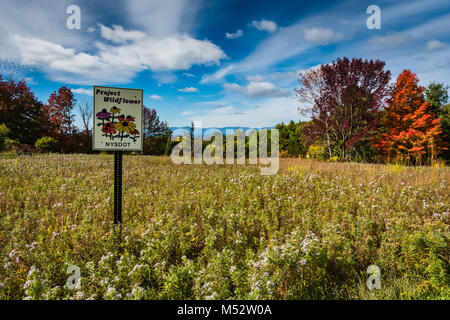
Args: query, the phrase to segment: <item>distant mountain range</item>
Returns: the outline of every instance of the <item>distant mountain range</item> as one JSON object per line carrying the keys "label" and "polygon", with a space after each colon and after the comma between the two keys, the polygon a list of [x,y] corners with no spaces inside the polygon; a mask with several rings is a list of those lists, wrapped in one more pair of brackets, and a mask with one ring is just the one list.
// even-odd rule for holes
{"label": "distant mountain range", "polygon": [[[250,129],[253,129],[257,131],[261,129],[267,129],[269,130],[274,128],[274,126],[270,127],[257,128],[245,127],[220,127],[222,128],[210,127],[202,128],[202,134],[204,135],[207,130],[211,129],[215,129],[215,131],[219,131],[223,134],[226,134],[226,130],[231,130],[235,131],[239,129],[244,131],[245,132]],[[175,130],[182,129],[189,131],[190,129],[190,127],[188,126],[185,126],[181,127],[170,127],[170,129],[173,133]]]}

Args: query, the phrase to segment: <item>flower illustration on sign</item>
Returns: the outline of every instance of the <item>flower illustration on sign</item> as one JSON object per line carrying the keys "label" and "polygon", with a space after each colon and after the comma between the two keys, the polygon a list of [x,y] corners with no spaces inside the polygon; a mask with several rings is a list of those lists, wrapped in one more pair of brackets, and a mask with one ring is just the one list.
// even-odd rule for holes
{"label": "flower illustration on sign", "polygon": [[117,132],[115,128],[115,125],[111,122],[109,122],[104,124],[103,123],[102,130],[105,134],[103,135],[108,136],[108,133],[111,138],[113,137],[111,136]]}
{"label": "flower illustration on sign", "polygon": [[98,112],[96,115],[97,118],[102,120],[103,121],[102,123],[104,124],[106,119],[110,119],[108,118],[112,115],[105,109],[102,109],[102,111]]}
{"label": "flower illustration on sign", "polygon": [[102,121],[102,122],[97,123],[97,126],[101,126],[102,136],[109,137],[112,141],[116,138],[120,139],[121,142],[124,139],[129,138],[136,142],[136,139],[139,138],[140,132],[136,129],[135,118],[134,116],[128,115],[126,116],[123,114],[116,116],[122,110],[114,105],[109,112],[104,108],[96,114],[96,118]]}
{"label": "flower illustration on sign", "polygon": [[121,109],[115,106],[113,106],[110,110],[110,111],[112,114],[112,118],[113,122],[115,118],[115,114],[119,113],[121,110]]}
{"label": "flower illustration on sign", "polygon": [[136,125],[134,123],[125,121],[120,121],[116,124],[116,128],[120,131],[119,132],[123,133],[125,132],[130,133],[135,130]]}
{"label": "flower illustration on sign", "polygon": [[117,106],[113,106],[110,110],[111,113],[115,114],[120,112],[121,110],[122,109],[115,107]]}

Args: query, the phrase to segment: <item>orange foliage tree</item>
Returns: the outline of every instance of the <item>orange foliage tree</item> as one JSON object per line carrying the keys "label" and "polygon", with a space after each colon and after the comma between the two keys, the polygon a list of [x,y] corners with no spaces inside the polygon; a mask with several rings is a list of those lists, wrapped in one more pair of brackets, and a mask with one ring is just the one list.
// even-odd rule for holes
{"label": "orange foliage tree", "polygon": [[436,156],[438,150],[445,149],[439,136],[442,131],[440,120],[430,104],[425,102],[424,91],[424,87],[418,85],[418,79],[416,75],[409,70],[404,70],[398,77],[385,110],[382,133],[376,147],[384,153],[388,155],[388,158],[399,157],[409,162],[416,163],[422,163],[427,160],[433,160]]}

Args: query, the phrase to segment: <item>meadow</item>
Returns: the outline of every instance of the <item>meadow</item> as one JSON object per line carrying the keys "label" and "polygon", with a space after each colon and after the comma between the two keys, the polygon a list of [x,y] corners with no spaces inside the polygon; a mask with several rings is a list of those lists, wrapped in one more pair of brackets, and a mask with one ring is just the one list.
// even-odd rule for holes
{"label": "meadow", "polygon": [[[168,157],[123,156],[123,226],[120,234],[113,231],[113,155],[34,155],[0,160],[0,299],[450,299],[450,233],[449,167],[410,167],[398,165],[335,163],[303,159],[281,159],[280,169],[276,175],[262,176],[258,167],[251,165],[174,165]],[[375,264],[381,269],[381,289],[371,291],[366,287],[367,267]],[[66,284],[68,278],[67,269],[71,263],[81,269],[81,288],[69,289]]]}

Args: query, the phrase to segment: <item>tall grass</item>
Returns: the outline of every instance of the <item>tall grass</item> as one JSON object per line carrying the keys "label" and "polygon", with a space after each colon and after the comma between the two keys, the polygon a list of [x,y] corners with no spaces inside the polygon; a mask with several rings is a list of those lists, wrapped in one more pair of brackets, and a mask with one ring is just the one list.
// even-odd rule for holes
{"label": "tall grass", "polygon": [[[279,174],[261,177],[258,167],[238,165],[173,165],[168,157],[124,156],[123,198],[123,225],[120,242],[112,224],[113,192],[113,157],[109,155],[43,155],[30,157],[0,160],[0,299],[312,299],[450,299],[449,229],[450,217],[449,185],[450,169],[446,167],[407,167],[399,165],[379,165],[323,162],[311,160],[281,160]],[[369,291],[366,286],[366,268],[373,263],[381,268],[381,290]],[[66,284],[68,264],[78,265],[81,270],[81,289],[69,289]]]}

